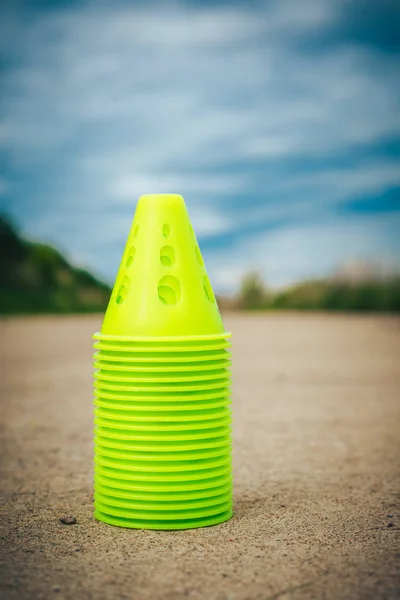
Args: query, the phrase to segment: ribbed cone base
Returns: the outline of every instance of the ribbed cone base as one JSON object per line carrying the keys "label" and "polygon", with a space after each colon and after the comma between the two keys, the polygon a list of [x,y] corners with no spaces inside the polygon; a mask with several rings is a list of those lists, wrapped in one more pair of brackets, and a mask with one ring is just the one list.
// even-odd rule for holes
{"label": "ribbed cone base", "polygon": [[109,524],[124,527],[146,529],[185,529],[213,525],[228,520],[232,515],[230,364],[229,343],[222,336],[210,336],[206,339],[185,339],[123,340],[97,334],[94,359],[95,375],[95,518]]}
{"label": "ribbed cone base", "polygon": [[106,512],[96,509],[94,514],[96,519],[105,523],[120,527],[141,529],[166,530],[173,530],[197,528],[219,524],[228,520],[232,517],[233,513],[232,509],[215,515],[204,518],[185,519],[172,521],[160,520],[141,520],[129,518],[121,518],[113,516]]}

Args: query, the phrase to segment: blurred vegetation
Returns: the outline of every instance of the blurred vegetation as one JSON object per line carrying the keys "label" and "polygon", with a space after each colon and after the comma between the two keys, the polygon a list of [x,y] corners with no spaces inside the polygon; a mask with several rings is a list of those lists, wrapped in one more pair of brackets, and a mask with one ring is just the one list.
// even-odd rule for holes
{"label": "blurred vegetation", "polygon": [[[105,311],[111,291],[108,285],[98,280],[87,271],[73,266],[56,250],[50,246],[31,242],[21,237],[9,219],[0,215],[0,314],[33,313],[61,313]],[[272,292],[267,287],[258,273],[250,273],[243,278],[239,294],[234,298],[218,298],[221,309],[266,310],[300,310],[400,312],[400,276],[385,277],[374,277],[372,273],[364,278],[354,278],[338,277],[303,282],[278,292]]]}
{"label": "blurred vegetation", "polygon": [[255,273],[250,273],[243,278],[240,293],[238,299],[238,308],[249,309],[256,309],[268,307],[269,298],[267,291],[259,274]]}
{"label": "blurred vegetation", "polygon": [[303,282],[276,293],[269,292],[258,274],[249,274],[243,279],[240,291],[234,304],[236,308],[265,310],[270,309],[344,311],[400,312],[400,275],[383,278],[376,277],[363,280],[356,280],[335,278]]}
{"label": "blurred vegetation", "polygon": [[30,313],[53,312],[57,313],[102,311],[106,307],[110,294],[109,286],[98,280],[85,270],[74,267],[55,249],[47,245],[28,241],[20,237],[16,229],[7,217],[0,215],[0,313],[4,314],[15,313]]}

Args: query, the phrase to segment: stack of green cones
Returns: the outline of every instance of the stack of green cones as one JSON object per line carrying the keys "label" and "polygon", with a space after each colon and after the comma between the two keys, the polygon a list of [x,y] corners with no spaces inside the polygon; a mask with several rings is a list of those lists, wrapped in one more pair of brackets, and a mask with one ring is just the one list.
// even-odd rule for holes
{"label": "stack of green cones", "polygon": [[100,333],[95,334],[95,517],[103,522],[124,527],[155,529],[184,529],[218,524],[232,517],[231,430],[230,389],[230,346],[200,252],[182,196],[165,194],[143,196],[139,199],[132,227]]}

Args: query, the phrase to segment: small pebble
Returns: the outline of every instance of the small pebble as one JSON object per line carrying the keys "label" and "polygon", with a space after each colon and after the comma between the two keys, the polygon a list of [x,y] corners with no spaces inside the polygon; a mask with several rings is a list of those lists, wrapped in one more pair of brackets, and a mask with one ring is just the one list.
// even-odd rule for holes
{"label": "small pebble", "polygon": [[77,520],[75,516],[73,516],[67,515],[69,516],[64,516],[58,520],[63,524],[66,525],[72,525],[77,523]]}
{"label": "small pebble", "polygon": [[389,528],[394,526],[394,524],[395,523],[391,522],[387,524],[387,528],[388,526]]}

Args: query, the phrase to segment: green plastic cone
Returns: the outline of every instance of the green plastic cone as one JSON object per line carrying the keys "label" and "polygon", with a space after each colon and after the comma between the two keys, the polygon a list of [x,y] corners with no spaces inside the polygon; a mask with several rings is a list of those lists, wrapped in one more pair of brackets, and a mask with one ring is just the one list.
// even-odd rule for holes
{"label": "green plastic cone", "polygon": [[232,516],[230,369],[229,335],[225,330],[182,196],[170,194],[144,196],[140,198],[114,287],[100,333],[95,334],[95,518],[108,524],[133,528],[160,529],[182,529],[212,525],[225,521]]}
{"label": "green plastic cone", "polygon": [[223,324],[200,250],[193,231],[183,198],[173,194],[145,195],[140,197],[115,284],[101,330],[102,338],[108,336],[126,338],[168,338],[200,336],[206,338],[225,336]]}

